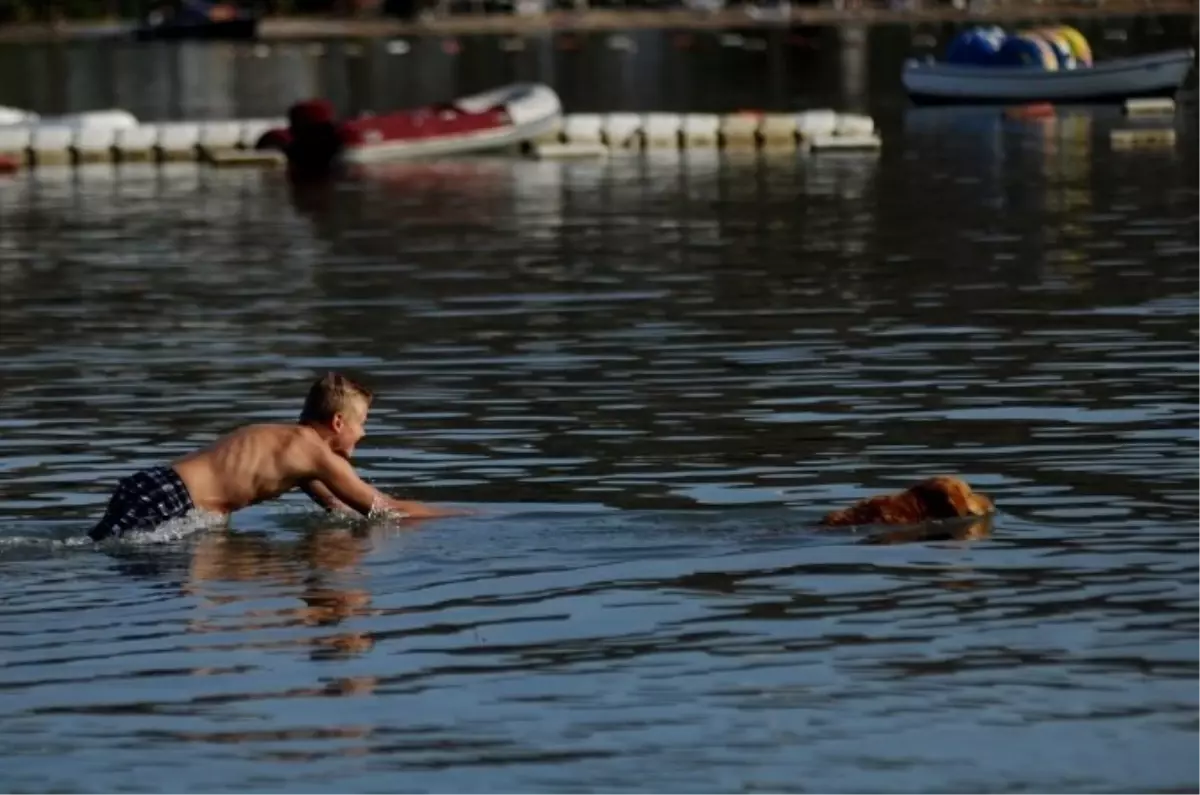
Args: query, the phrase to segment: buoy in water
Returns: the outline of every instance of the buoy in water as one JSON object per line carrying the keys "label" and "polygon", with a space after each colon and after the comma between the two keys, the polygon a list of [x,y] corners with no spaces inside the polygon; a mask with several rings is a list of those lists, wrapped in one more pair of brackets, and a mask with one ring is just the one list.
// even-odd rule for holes
{"label": "buoy in water", "polygon": [[1038,28],[1027,31],[1023,31],[1022,35],[1040,39],[1047,45],[1057,60],[1057,66],[1059,70],[1070,70],[1076,68],[1078,64],[1072,50],[1071,44],[1061,32],[1054,28]]}
{"label": "buoy in water", "polygon": [[1042,38],[1028,34],[1019,34],[1005,39],[996,56],[996,65],[1038,67],[1047,71],[1057,71],[1059,67],[1058,57],[1049,43]]}
{"label": "buoy in water", "polygon": [[1005,32],[996,25],[971,27],[959,33],[951,42],[946,51],[945,59],[947,63],[966,65],[993,65],[997,60],[999,52],[1005,41]]}
{"label": "buoy in water", "polygon": [[1010,119],[1021,120],[1040,119],[1054,116],[1056,112],[1054,105],[1047,102],[1040,103],[1032,103],[1010,108],[1005,112],[1005,116]]}
{"label": "buoy in water", "polygon": [[1110,134],[1110,142],[1113,149],[1166,148],[1174,148],[1176,141],[1176,131],[1172,128],[1160,128],[1158,129],[1125,129],[1113,130]]}
{"label": "buoy in water", "polygon": [[1071,53],[1079,65],[1087,67],[1093,64],[1093,56],[1090,46],[1085,36],[1077,29],[1069,25],[1057,25],[1052,28],[1069,46]]}
{"label": "buoy in water", "polygon": [[1176,105],[1173,98],[1163,97],[1161,98],[1135,98],[1127,100],[1124,106],[1126,115],[1133,116],[1174,114]]}

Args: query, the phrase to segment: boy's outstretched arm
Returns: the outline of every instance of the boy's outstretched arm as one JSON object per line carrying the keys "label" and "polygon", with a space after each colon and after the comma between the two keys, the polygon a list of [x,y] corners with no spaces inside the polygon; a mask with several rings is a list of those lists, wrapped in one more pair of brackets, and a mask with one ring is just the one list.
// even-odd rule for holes
{"label": "boy's outstretched arm", "polygon": [[320,498],[324,496],[322,487],[328,492],[328,496],[348,508],[366,516],[375,508],[404,514],[410,518],[429,518],[462,515],[466,512],[440,508],[418,502],[393,499],[363,481],[349,462],[329,450],[320,452],[316,472],[316,485],[311,493],[305,489],[318,503],[328,506]]}
{"label": "boy's outstretched arm", "polygon": [[340,500],[319,480],[312,479],[301,483],[300,488],[313,502],[330,512],[341,512],[351,513],[355,511]]}
{"label": "boy's outstretched arm", "polygon": [[396,511],[404,513],[408,518],[431,518],[469,515],[467,511],[444,508],[431,505],[422,502],[398,500],[385,495],[390,509]]}

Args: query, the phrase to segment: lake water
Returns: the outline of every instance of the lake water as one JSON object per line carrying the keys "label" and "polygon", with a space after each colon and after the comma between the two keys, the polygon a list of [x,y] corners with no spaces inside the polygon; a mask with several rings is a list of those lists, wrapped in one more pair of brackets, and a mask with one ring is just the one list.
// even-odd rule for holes
{"label": "lake water", "polygon": [[[886,145],[879,155],[721,157],[700,153],[558,164],[483,158],[390,166],[319,188],[293,189],[278,173],[208,171],[191,165],[41,172],[0,181],[0,786],[7,791],[1194,791],[1197,787],[1198,192],[1195,105],[1180,114],[1175,148],[1113,152],[1108,132],[1127,123],[1116,108],[1077,108],[1052,121],[1007,123],[994,111],[906,110],[895,94],[876,86],[862,96],[877,112]],[[373,483],[405,497],[472,506],[480,515],[408,527],[329,520],[295,497],[244,511],[223,528],[178,527],[99,547],[83,538],[120,476],[187,451],[243,420],[292,420],[311,377],[332,367],[359,373],[380,393],[357,462]],[[997,501],[997,516],[964,532],[879,545],[865,532],[816,532],[823,511],[941,472],[960,474]],[[11,80],[0,101],[49,110],[114,104],[96,89],[23,103]],[[758,104],[784,105],[804,90],[762,82]],[[832,66],[824,86],[850,106],[854,83]],[[239,104],[240,115],[278,112],[264,93]],[[737,107],[746,98],[714,90],[708,106]]]}

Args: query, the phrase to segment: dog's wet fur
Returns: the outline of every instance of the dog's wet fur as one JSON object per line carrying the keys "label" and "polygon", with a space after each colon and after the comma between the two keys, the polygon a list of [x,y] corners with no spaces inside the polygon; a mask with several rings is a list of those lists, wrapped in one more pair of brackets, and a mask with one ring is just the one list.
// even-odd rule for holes
{"label": "dog's wet fur", "polygon": [[899,544],[956,541],[975,541],[989,537],[992,532],[992,516],[985,516],[966,519],[945,520],[904,527],[887,527],[869,532],[856,543],[864,545],[894,545]]}
{"label": "dog's wet fur", "polygon": [[968,484],[960,478],[949,476],[939,476],[924,480],[901,492],[864,499],[845,509],[831,512],[823,517],[818,524],[824,526],[916,525],[931,521],[988,516],[996,511],[992,502],[986,495],[974,492]]}

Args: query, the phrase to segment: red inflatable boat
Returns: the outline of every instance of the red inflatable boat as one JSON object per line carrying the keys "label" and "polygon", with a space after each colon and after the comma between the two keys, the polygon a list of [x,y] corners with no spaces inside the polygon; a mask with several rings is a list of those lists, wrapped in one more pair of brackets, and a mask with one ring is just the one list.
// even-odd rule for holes
{"label": "red inflatable boat", "polygon": [[561,104],[553,90],[543,85],[519,84],[453,101],[380,115],[366,115],[344,120],[337,119],[332,104],[325,100],[310,100],[294,104],[288,111],[289,128],[267,131],[259,141],[256,148],[276,148],[285,152],[292,167],[315,172],[329,169],[341,163],[359,164],[502,149],[535,138],[554,128],[561,121]]}

